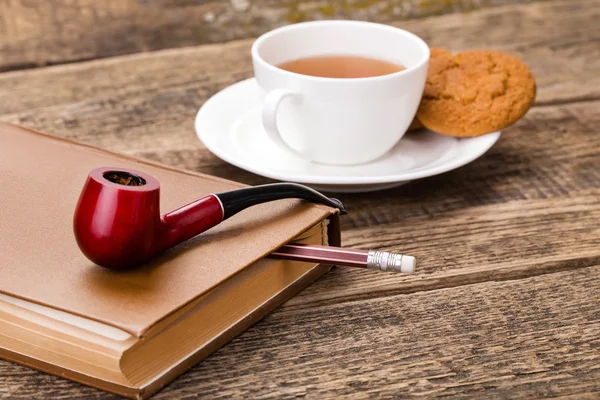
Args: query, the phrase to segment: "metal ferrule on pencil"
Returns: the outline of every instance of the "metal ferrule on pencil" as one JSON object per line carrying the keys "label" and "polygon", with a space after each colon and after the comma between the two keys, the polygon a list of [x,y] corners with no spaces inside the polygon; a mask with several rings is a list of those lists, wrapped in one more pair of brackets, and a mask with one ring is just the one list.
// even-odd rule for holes
{"label": "metal ferrule on pencil", "polygon": [[367,268],[369,269],[378,270],[386,272],[396,272],[409,273],[414,272],[415,266],[415,261],[414,257],[404,256],[406,255],[382,251],[369,250],[367,258]]}

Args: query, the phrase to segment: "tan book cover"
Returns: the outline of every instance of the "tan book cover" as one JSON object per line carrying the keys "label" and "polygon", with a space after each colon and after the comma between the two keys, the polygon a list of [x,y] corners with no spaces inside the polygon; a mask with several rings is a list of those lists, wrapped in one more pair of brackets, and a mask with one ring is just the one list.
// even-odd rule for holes
{"label": "tan book cover", "polygon": [[81,144],[10,124],[0,123],[0,356],[45,371],[130,397],[147,397],[218,348],[327,271],[328,267],[305,263],[265,259],[271,251],[294,239],[312,243],[340,245],[338,216],[335,209],[291,199],[255,206],[169,251],[141,269],[115,272],[93,265],[79,250],[73,234],[73,213],[88,172],[99,166],[123,167],[143,171],[157,178],[161,185],[161,212],[165,212],[210,193],[234,189],[244,185],[214,177],[188,172]]}

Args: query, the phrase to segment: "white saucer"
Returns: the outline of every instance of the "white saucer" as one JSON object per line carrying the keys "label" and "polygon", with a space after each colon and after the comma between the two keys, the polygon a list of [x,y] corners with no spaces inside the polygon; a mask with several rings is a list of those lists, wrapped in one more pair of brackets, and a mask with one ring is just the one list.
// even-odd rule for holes
{"label": "white saucer", "polygon": [[247,171],[273,179],[306,184],[320,190],[339,192],[363,192],[391,188],[418,179],[446,172],[471,162],[486,152],[500,137],[500,131],[477,137],[460,139],[441,135],[426,130],[418,133],[405,135],[391,151],[384,156],[370,163],[353,166],[335,166],[313,163],[300,158],[294,154],[278,147],[268,138],[262,127],[258,89],[255,79],[251,78],[228,87],[216,94],[203,105],[196,116],[195,127],[198,137],[211,152],[223,160]]}

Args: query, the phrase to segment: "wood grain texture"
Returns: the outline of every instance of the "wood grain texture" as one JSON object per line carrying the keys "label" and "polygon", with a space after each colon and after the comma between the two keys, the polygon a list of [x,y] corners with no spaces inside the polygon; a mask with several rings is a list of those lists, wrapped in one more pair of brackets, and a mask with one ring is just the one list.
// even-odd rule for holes
{"label": "wood grain texture", "polygon": [[[142,154],[153,157],[165,157],[166,161],[178,163],[177,157],[187,160],[184,166],[191,169],[203,168],[204,160],[214,160],[194,138],[192,121],[198,109],[207,98],[232,83],[251,76],[252,70],[249,52],[251,40],[224,44],[169,50],[35,70],[10,72],[0,75],[0,115],[5,120],[16,122],[119,151]],[[596,22],[600,17],[600,7],[589,7],[588,0],[564,0],[508,8],[504,7],[485,10],[462,18],[458,15],[448,15],[422,21],[410,21],[400,24],[426,38],[431,45],[457,50],[469,48],[488,47],[510,52],[529,64],[538,81],[537,104],[554,105],[572,101],[589,101],[600,98],[600,57],[596,46],[600,33],[600,28]],[[572,11],[565,18],[564,9],[568,4]],[[520,26],[536,26],[522,33]],[[203,171],[219,174],[216,168]],[[240,175],[230,176],[244,180],[249,178]]]}
{"label": "wood grain texture", "polygon": [[380,22],[477,9],[498,5],[524,3],[534,0],[367,0],[348,0],[328,2],[317,0],[211,0],[203,1],[181,0],[113,0],[105,1],[83,0],[54,0],[50,2],[42,0],[0,0],[0,70],[15,69],[105,57],[136,52],[217,42],[252,37],[284,24],[309,20],[338,18],[376,21]]}
{"label": "wood grain texture", "polygon": [[[349,396],[361,398],[423,396],[427,398],[462,395],[508,398],[592,392],[600,390],[600,316],[595,299],[600,295],[599,285],[600,268],[596,267],[509,282],[490,282],[447,289],[311,308],[304,310],[282,310],[267,318],[265,322],[181,379],[161,396],[184,394],[189,387],[210,397],[244,396],[249,397],[333,397]],[[231,382],[224,388],[218,383],[224,380]],[[302,329],[289,329],[290,323]]]}
{"label": "wood grain texture", "polygon": [[298,296],[289,301],[284,307],[305,308],[320,304],[337,303],[462,285],[493,280],[506,280],[586,267],[600,264],[600,191],[595,189],[572,196],[551,199],[525,200],[475,207],[448,212],[436,216],[408,217],[405,222],[345,231],[345,246],[394,250],[415,256],[418,261],[417,273],[409,276],[389,274],[382,275],[366,271],[352,271],[342,268],[337,268]]}
{"label": "wood grain texture", "polygon": [[[600,294],[600,266],[504,282],[485,282],[453,288],[327,305],[317,305],[308,309],[279,309],[160,392],[155,398],[328,398],[419,397],[534,398],[562,395],[577,398],[596,396],[600,390],[600,318],[597,302]],[[17,382],[13,388],[3,389],[12,398],[68,398],[75,395],[87,398],[112,398],[104,393],[55,377],[34,373],[29,369],[0,361],[0,375],[11,374]]]}
{"label": "wood grain texture", "polygon": [[[338,267],[227,346],[164,389],[156,398],[186,397],[315,398],[427,397],[510,398],[564,396],[572,398],[597,398],[600,392],[600,313],[600,95],[600,0],[555,0],[487,9],[464,15],[452,14],[395,23],[424,37],[430,45],[456,50],[471,48],[495,48],[521,57],[532,69],[539,85],[535,107],[521,120],[507,129],[498,143],[480,159],[456,170],[380,193],[339,195],[351,211],[342,221],[344,245],[402,251],[418,257],[418,274],[401,276]],[[217,91],[251,75],[250,39],[222,44],[166,50],[81,63],[0,74],[0,118],[117,151],[138,155],[171,165],[255,184],[269,181],[222,162],[203,148],[195,136],[192,122],[198,108]],[[106,398],[106,393],[0,361],[0,398]]]}

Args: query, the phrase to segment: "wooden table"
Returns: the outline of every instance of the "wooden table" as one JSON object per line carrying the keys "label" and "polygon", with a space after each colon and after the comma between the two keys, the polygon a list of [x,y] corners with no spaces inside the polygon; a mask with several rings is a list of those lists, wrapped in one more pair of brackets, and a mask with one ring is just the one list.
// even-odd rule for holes
{"label": "wooden table", "polygon": [[[521,57],[537,77],[538,93],[535,105],[521,121],[506,129],[500,141],[485,156],[457,170],[384,192],[339,195],[351,211],[343,220],[343,241],[346,246],[401,250],[419,259],[419,273],[403,276],[337,268],[159,393],[156,398],[204,396],[208,398],[374,397],[449,396],[508,398],[562,396],[600,397],[600,23],[600,0],[556,0],[499,6],[476,11],[389,22],[415,32],[431,44],[455,51],[471,48],[499,49]],[[25,70],[45,51],[24,46],[22,63],[14,51],[0,78],[0,118],[95,145],[184,168],[254,184],[268,181],[222,162],[206,150],[196,138],[192,124],[197,109],[215,92],[252,74],[249,53],[251,38],[231,42],[146,52]],[[8,398],[107,398],[106,393],[0,360],[0,396]],[[143,49],[144,45],[124,49],[105,47],[88,57],[73,43],[74,61]],[[47,57],[44,62],[72,61],[66,56],[59,60]]]}

